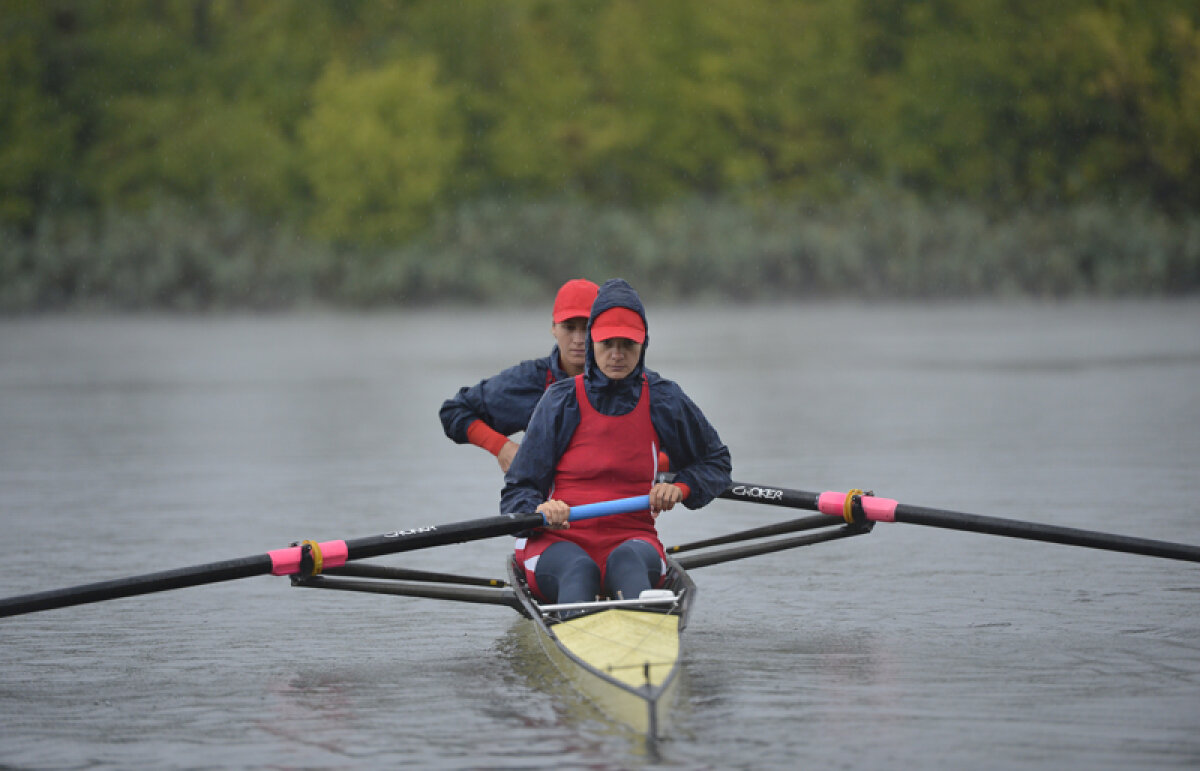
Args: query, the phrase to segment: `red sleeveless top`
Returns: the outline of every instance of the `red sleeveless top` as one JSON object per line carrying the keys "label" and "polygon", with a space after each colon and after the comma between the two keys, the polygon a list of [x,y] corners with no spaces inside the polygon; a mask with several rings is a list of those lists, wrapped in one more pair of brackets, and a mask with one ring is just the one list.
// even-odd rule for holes
{"label": "red sleeveless top", "polygon": [[[648,494],[658,470],[659,440],[650,418],[650,390],[644,375],[638,404],[629,413],[617,416],[603,415],[590,404],[581,375],[574,378],[581,420],[558,463],[550,498],[561,500],[572,506]],[[540,531],[529,538],[517,540],[516,559],[526,566],[531,585],[536,588],[529,562],[556,541],[565,540],[579,544],[603,570],[608,554],[624,541],[634,538],[650,542],[663,556],[664,552],[649,510],[608,516],[572,522],[569,529]]]}

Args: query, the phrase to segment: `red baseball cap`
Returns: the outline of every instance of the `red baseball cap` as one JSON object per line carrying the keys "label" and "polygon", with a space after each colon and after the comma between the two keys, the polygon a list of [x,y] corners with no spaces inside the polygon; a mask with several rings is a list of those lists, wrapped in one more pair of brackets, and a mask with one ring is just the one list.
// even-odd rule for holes
{"label": "red baseball cap", "polygon": [[591,330],[591,336],[594,341],[602,341],[614,338],[625,338],[640,344],[645,341],[645,325],[640,315],[631,309],[622,307],[614,307],[602,312],[592,321]]}
{"label": "red baseball cap", "polygon": [[598,293],[598,285],[586,279],[572,279],[563,284],[556,296],[553,311],[553,322],[558,323],[571,318],[581,317],[586,318],[590,316],[592,304]]}

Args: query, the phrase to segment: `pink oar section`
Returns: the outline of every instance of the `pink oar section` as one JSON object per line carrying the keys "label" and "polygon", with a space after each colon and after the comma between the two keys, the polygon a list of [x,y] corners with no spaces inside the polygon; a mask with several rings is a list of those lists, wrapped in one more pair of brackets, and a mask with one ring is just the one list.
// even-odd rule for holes
{"label": "pink oar section", "polygon": [[[895,522],[895,514],[898,504],[895,500],[859,494],[850,494],[852,505],[856,497],[868,519],[877,522]],[[817,500],[817,507],[820,512],[834,516],[845,517],[848,493],[838,492],[821,492]]]}
{"label": "pink oar section", "polygon": [[[272,565],[271,574],[276,576],[289,575],[300,573],[304,554],[304,544],[268,552]],[[344,566],[347,561],[349,552],[346,542],[341,540],[323,542],[319,544],[309,544],[310,555],[316,554],[321,563],[317,571]]]}

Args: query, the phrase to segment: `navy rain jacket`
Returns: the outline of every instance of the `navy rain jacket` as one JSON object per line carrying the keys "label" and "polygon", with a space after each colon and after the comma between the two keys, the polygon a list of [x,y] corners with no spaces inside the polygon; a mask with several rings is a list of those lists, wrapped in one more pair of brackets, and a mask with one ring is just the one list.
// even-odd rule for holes
{"label": "navy rain jacket", "polygon": [[525,430],[534,409],[546,389],[548,380],[558,381],[571,378],[561,369],[558,345],[554,345],[548,357],[526,360],[470,387],[462,387],[456,395],[442,404],[439,415],[446,436],[458,444],[468,444],[467,429],[476,420],[480,420],[496,431],[506,436]]}
{"label": "navy rain jacket", "polygon": [[[584,374],[585,386],[591,405],[605,415],[623,415],[632,410],[640,398],[643,373],[647,378],[650,394],[650,417],[664,451],[669,457],[676,481],[686,484],[691,492],[683,502],[688,509],[702,508],[731,485],[731,455],[702,412],[677,384],[645,368],[645,352],[650,342],[648,328],[640,362],[630,376],[614,382],[599,370],[591,344],[588,348]],[[557,462],[565,451],[581,418],[573,378],[551,384],[533,412],[520,448],[505,477],[500,506],[501,514],[530,513],[550,497]],[[599,314],[616,306],[635,310],[646,323],[645,311],[637,292],[624,279],[611,279],[602,286],[592,307],[588,325],[589,339],[592,322]]]}

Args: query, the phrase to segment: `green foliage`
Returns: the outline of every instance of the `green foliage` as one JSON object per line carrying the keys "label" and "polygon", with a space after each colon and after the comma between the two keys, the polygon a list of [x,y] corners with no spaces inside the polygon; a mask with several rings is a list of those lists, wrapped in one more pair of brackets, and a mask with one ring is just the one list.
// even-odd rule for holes
{"label": "green foliage", "polygon": [[[111,291],[114,306],[177,302],[164,294],[191,275],[201,283],[179,305],[276,302],[269,291],[232,289],[259,269],[211,235],[237,222],[310,245],[293,256],[272,254],[269,274],[290,287],[283,295],[347,302],[410,302],[426,293],[473,297],[501,287],[520,296],[581,254],[597,266],[670,281],[681,297],[719,280],[734,297],[759,293],[742,276],[914,292],[982,290],[1061,293],[1068,284],[1097,292],[1171,290],[1196,279],[1189,257],[1173,258],[1200,208],[1200,6],[1169,0],[805,0],[654,0],[432,0],[276,2],[272,0],[0,0],[0,226],[6,234],[7,269],[34,283],[2,290],[10,307]],[[139,223],[177,250],[158,278],[120,277],[77,251],[113,238],[154,262],[122,223]],[[1019,222],[1035,210],[1064,233],[1011,234],[996,224]],[[781,221],[798,199],[823,216],[802,226]],[[1096,211],[1129,223],[1129,235],[1091,223]],[[1051,250],[1039,257],[1001,253],[1008,241]],[[468,224],[477,231],[471,252],[447,234]],[[115,251],[99,264],[138,265]],[[534,247],[520,228],[544,234],[546,244]],[[201,242],[192,252],[179,245],[185,232]],[[970,250],[970,260],[951,256],[948,245]],[[487,278],[472,290],[462,271]]]}
{"label": "green foliage", "polygon": [[455,167],[461,144],[452,95],[436,83],[436,63],[427,57],[395,61],[384,69],[352,73],[341,63],[333,63],[314,88],[312,114],[300,126],[306,171],[314,198],[311,232],[334,240],[365,243],[396,243],[415,233],[441,201]]}
{"label": "green foliage", "polygon": [[972,200],[1014,205],[1022,201],[1080,201],[1145,196],[1171,211],[1195,210],[1200,204],[1195,164],[1200,160],[1196,93],[1200,86],[1200,9],[1162,0],[1139,3],[1100,3],[1087,0],[1047,3],[982,0],[970,3],[902,3],[902,37],[894,41],[886,113],[892,119],[883,135],[891,176],[927,193],[963,195]]}
{"label": "green foliage", "polygon": [[47,63],[39,55],[38,45],[48,36],[49,22],[37,3],[31,2],[8,3],[0,15],[0,110],[0,223],[28,228],[41,210],[55,205],[70,171],[70,156],[63,149],[71,147],[77,120],[57,96],[38,86],[47,78]]}
{"label": "green foliage", "polygon": [[282,212],[289,202],[290,148],[254,102],[230,102],[214,92],[205,90],[172,99],[153,99],[132,95],[115,100],[105,118],[118,125],[105,133],[106,141],[95,146],[89,162],[103,166],[103,174],[97,170],[93,192],[101,200],[113,200],[135,209],[147,206],[164,194],[198,202],[216,201],[265,213]]}

